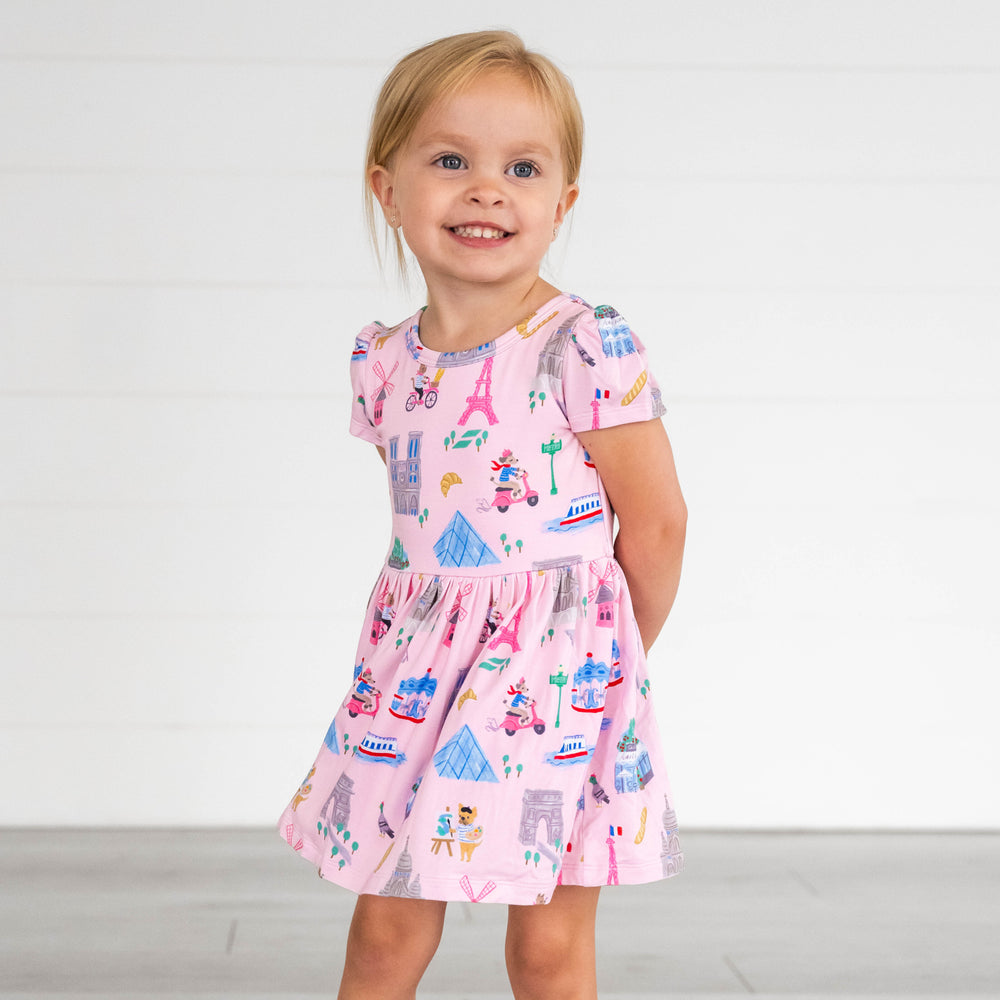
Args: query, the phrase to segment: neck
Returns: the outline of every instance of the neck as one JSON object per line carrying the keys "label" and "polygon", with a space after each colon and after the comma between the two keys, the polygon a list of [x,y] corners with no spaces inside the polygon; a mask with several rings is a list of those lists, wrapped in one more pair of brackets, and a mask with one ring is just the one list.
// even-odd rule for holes
{"label": "neck", "polygon": [[546,302],[559,294],[559,290],[540,277],[536,276],[520,286],[496,288],[489,286],[471,289],[466,283],[459,289],[428,285],[428,304],[420,323],[420,340],[427,348],[438,352],[467,350],[494,339],[530,315]]}

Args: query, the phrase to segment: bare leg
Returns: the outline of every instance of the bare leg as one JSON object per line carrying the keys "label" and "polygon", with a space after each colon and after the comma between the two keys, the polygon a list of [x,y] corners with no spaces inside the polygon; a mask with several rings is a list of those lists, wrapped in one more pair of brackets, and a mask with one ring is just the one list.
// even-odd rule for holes
{"label": "bare leg", "polygon": [[506,955],[508,975],[516,1000],[597,1000],[595,926],[599,889],[575,886],[556,886],[550,904],[533,906],[510,906],[507,926]]}
{"label": "bare leg", "polygon": [[337,1000],[413,1000],[417,986],[439,944],[447,905],[441,901],[361,895],[357,901],[348,936],[345,966]]}

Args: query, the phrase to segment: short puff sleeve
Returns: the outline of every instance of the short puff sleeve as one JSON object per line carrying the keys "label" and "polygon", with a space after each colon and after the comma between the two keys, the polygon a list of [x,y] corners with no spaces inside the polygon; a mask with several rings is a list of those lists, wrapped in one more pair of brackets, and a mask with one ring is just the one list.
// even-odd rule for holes
{"label": "short puff sleeve", "polygon": [[624,318],[612,306],[602,305],[583,313],[573,328],[567,345],[563,375],[563,396],[566,416],[572,431],[579,432],[660,418],[665,412],[659,386],[648,369],[645,349]]}
{"label": "short puff sleeve", "polygon": [[373,338],[386,332],[379,323],[367,325],[356,338],[350,362],[350,377],[353,397],[350,424],[350,434],[377,445],[381,444],[381,438],[372,416],[374,401],[370,395],[369,355]]}

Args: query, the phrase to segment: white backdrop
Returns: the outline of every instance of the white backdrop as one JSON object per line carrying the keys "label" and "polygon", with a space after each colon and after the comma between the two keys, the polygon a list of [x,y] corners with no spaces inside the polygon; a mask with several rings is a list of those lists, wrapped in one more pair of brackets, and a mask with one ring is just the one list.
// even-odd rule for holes
{"label": "white backdrop", "polygon": [[0,732],[0,822],[11,824],[257,824],[273,821],[307,768],[350,677],[356,633],[389,529],[381,468],[373,449],[347,436],[347,356],[362,323],[406,316],[417,299],[381,282],[363,242],[359,173],[367,116],[379,81],[399,54],[435,36],[503,23],[558,60],[575,79],[590,129],[582,194],[569,234],[552,258],[555,281],[591,301],[616,304],[647,342],[670,408],[667,419],[691,513],[686,573],[672,619],[653,653],[654,677],[681,821],[690,827],[1000,827],[997,431],[1000,426],[1000,8],[986,0],[717,0],[510,7],[445,0],[367,5],[308,0],[285,6],[259,0],[5,0],[0,9]]}

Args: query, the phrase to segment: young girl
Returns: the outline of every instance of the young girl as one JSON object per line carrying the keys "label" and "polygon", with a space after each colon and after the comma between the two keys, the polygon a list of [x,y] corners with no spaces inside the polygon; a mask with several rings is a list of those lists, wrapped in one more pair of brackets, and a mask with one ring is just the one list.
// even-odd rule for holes
{"label": "young girl", "polygon": [[669,612],[678,584],[687,515],[661,420],[664,409],[640,341],[617,310],[561,292],[540,277],[539,266],[577,197],[583,126],[573,87],[556,67],[508,32],[488,31],[441,39],[406,56],[387,78],[375,108],[367,152],[368,207],[373,228],[376,198],[403,260],[401,235],[422,270],[428,305],[394,328],[373,322],[356,338],[351,363],[354,434],[375,445],[387,466],[394,534],[369,603],[350,688],[309,774],[279,822],[282,835],[327,878],[358,893],[339,997],[343,1000],[411,997],[439,942],[447,900],[509,904],[506,959],[516,998],[595,998],[594,924],[599,886],[660,880],[682,867],[675,817],[653,711],[645,655]]}

